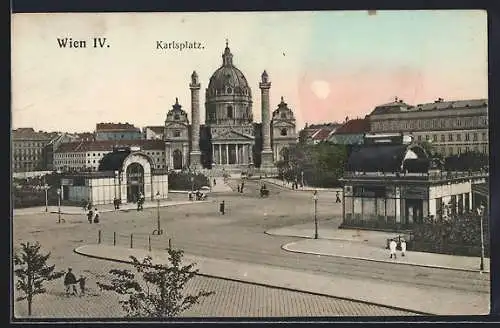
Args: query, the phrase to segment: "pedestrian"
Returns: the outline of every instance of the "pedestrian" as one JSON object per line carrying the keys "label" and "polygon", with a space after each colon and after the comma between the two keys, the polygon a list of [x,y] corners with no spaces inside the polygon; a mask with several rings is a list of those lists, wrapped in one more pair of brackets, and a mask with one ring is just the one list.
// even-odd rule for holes
{"label": "pedestrian", "polygon": [[244,186],[244,182],[242,182],[241,185],[240,192],[243,193]]}
{"label": "pedestrian", "polygon": [[79,282],[80,290],[80,295],[84,295],[85,293],[85,288],[86,278],[82,275],[81,275],[78,281]]}
{"label": "pedestrian", "polygon": [[189,191],[188,194],[189,200],[192,201],[193,199],[193,195],[192,191]]}
{"label": "pedestrian", "polygon": [[66,274],[64,278],[64,283],[66,291],[66,296],[70,296],[70,292],[72,292],[73,295],[77,295],[77,291],[76,286],[77,281],[75,276],[72,271],[72,268],[68,268],[68,272]]}
{"label": "pedestrian", "polygon": [[223,200],[220,204],[220,212],[223,216],[225,213],[225,201]]}
{"label": "pedestrian", "polygon": [[213,186],[216,186],[216,180],[214,177],[213,182]]}
{"label": "pedestrian", "polygon": [[94,209],[93,222],[95,223],[99,223],[99,213],[97,209],[97,208]]}
{"label": "pedestrian", "polygon": [[402,238],[400,242],[401,250],[401,256],[403,256],[404,258],[406,251],[406,249],[407,245],[405,240],[403,239]]}
{"label": "pedestrian", "polygon": [[396,259],[396,252],[397,244],[395,240],[393,239],[391,239],[389,244],[390,252],[390,256],[391,260],[392,258]]}
{"label": "pedestrian", "polygon": [[90,224],[92,224],[93,218],[94,213],[93,213],[92,209],[89,209],[87,213],[87,217]]}
{"label": "pedestrian", "polygon": [[340,194],[337,190],[336,195],[336,203],[341,203]]}
{"label": "pedestrian", "polygon": [[241,189],[239,183],[237,186],[237,191],[239,194]]}

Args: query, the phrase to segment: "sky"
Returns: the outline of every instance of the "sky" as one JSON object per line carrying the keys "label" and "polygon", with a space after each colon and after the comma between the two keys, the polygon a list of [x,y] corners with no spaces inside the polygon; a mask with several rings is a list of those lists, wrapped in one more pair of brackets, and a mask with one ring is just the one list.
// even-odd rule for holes
{"label": "sky", "polygon": [[[346,118],[362,118],[371,112],[375,106],[392,101],[396,96],[410,104],[432,102],[438,98],[449,100],[487,98],[487,18],[485,10],[443,10],[439,11],[362,11],[199,13],[104,13],[12,14],[12,128],[32,127],[36,130],[78,132],[93,131],[97,122],[128,122],[140,127],[163,124],[177,96],[184,110],[190,113],[190,76],[194,69],[198,73],[201,84],[200,100],[201,122],[205,120],[205,89],[213,72],[222,65],[222,56],[227,38],[233,57],[233,62],[245,75],[252,89],[254,120],[260,123],[261,99],[258,85],[262,71],[267,70],[272,84],[270,94],[271,111],[276,108],[282,96],[295,115],[298,130],[305,124],[342,121]],[[157,41],[199,42],[204,49],[157,49]],[[87,48],[60,48],[57,38],[69,38],[87,41]],[[93,37],[107,38],[104,48],[93,48]]]}

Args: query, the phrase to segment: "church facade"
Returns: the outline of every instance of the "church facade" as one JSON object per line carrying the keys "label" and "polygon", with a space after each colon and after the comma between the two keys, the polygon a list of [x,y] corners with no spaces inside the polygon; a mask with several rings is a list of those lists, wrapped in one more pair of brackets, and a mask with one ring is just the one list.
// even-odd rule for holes
{"label": "church facade", "polygon": [[166,164],[169,169],[198,168],[211,168],[215,166],[228,171],[237,171],[244,170],[258,162],[263,169],[273,169],[277,161],[286,157],[288,147],[297,142],[296,121],[293,113],[281,97],[281,102],[271,116],[269,100],[271,85],[267,71],[262,73],[259,85],[261,92],[261,110],[262,124],[256,124],[253,119],[253,108],[252,91],[244,74],[233,63],[233,56],[226,41],[226,46],[222,56],[222,65],[213,73],[205,90],[205,124],[200,124],[200,95],[201,83],[196,72],[192,73],[189,87],[191,91],[191,122],[177,99],[171,110],[167,114],[163,137],[165,144]]}

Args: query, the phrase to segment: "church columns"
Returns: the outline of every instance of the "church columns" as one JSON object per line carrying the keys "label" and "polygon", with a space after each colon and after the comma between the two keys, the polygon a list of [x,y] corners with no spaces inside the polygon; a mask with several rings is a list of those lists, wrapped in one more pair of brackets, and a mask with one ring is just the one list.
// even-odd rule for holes
{"label": "church columns", "polygon": [[229,146],[227,143],[225,146],[225,151],[226,155],[225,164],[229,164]]}
{"label": "church columns", "polygon": [[239,147],[240,145],[239,144],[235,144],[235,152],[236,160],[236,164],[240,164],[239,159],[239,151],[240,147]]}

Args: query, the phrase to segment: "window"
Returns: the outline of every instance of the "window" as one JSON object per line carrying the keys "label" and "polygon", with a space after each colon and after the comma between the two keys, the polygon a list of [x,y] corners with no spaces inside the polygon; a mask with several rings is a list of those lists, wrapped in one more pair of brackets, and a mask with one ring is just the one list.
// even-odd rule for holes
{"label": "window", "polygon": [[228,106],[227,109],[227,118],[232,119],[233,117],[233,108],[232,106]]}
{"label": "window", "polygon": [[433,136],[433,141],[437,141],[437,136],[435,133]]}
{"label": "window", "polygon": [[461,125],[461,120],[458,119],[456,122],[456,124],[459,128]]}
{"label": "window", "polygon": [[448,141],[453,141],[453,136],[454,135],[450,134],[448,136]]}
{"label": "window", "polygon": [[179,130],[175,130],[174,133],[174,137],[180,137],[181,136],[181,132]]}
{"label": "window", "polygon": [[286,113],[281,113],[281,117],[282,119],[286,119],[287,116]]}
{"label": "window", "polygon": [[461,141],[462,137],[461,139],[461,134],[457,134],[456,139],[457,141]]}
{"label": "window", "polygon": [[286,136],[287,134],[287,129],[286,128],[282,128],[280,132],[281,136]]}
{"label": "window", "polygon": [[422,136],[420,135],[418,135],[417,138],[418,141],[421,141],[422,140]]}
{"label": "window", "polygon": [[428,135],[425,136],[426,141],[428,141],[430,138],[430,136]]}
{"label": "window", "polygon": [[485,141],[487,140],[487,134],[488,133],[484,132],[482,134],[482,140]]}
{"label": "window", "polygon": [[466,141],[470,141],[470,138],[469,133],[466,133],[465,135],[465,139]]}
{"label": "window", "polygon": [[478,139],[478,134],[477,133],[473,133],[473,141],[477,141]]}
{"label": "window", "polygon": [[179,114],[175,114],[174,116],[174,120],[179,120],[180,119],[180,115]]}

